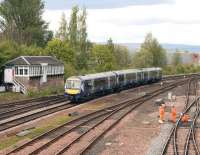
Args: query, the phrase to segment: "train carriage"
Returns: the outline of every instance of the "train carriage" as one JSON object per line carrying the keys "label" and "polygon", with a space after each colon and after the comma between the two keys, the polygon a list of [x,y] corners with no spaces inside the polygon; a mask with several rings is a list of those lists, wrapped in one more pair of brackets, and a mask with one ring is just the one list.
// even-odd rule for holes
{"label": "train carriage", "polygon": [[124,89],[122,88],[127,88],[135,86],[138,84],[138,78],[137,74],[141,72],[140,71],[135,69],[131,69],[127,70],[115,71],[113,72],[117,75],[118,81],[117,79],[118,83],[118,87]]}
{"label": "train carriage", "polygon": [[148,83],[155,82],[161,79],[162,75],[161,68],[144,68],[142,69],[143,75],[143,81],[144,83]]}
{"label": "train carriage", "polygon": [[145,68],[141,69],[132,69],[109,72],[106,72],[94,74],[90,74],[82,76],[77,76],[71,77],[66,80],[65,89],[65,94],[70,100],[75,101],[79,101],[96,97],[97,96],[106,94],[114,91],[118,91],[129,88],[144,84],[150,83],[158,81],[162,78],[162,72],[161,68]]}
{"label": "train carriage", "polygon": [[96,96],[101,95],[106,93],[111,92],[115,89],[117,85],[117,81],[116,74],[112,72],[105,72],[103,73],[91,74],[83,76],[72,77],[66,80],[65,93],[71,100],[77,101],[87,99]]}

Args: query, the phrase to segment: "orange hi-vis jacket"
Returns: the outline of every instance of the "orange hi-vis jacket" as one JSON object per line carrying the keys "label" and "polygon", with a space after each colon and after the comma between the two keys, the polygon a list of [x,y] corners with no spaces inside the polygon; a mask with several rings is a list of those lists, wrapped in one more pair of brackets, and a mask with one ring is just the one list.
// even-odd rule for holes
{"label": "orange hi-vis jacket", "polygon": [[162,106],[160,106],[159,110],[160,120],[164,120],[164,112],[165,114],[164,107]]}
{"label": "orange hi-vis jacket", "polygon": [[189,118],[189,115],[188,114],[184,114],[182,117],[181,121],[184,122],[188,122]]}
{"label": "orange hi-vis jacket", "polygon": [[172,107],[171,112],[171,118],[173,122],[176,122],[176,114],[177,116],[176,108],[174,107]]}

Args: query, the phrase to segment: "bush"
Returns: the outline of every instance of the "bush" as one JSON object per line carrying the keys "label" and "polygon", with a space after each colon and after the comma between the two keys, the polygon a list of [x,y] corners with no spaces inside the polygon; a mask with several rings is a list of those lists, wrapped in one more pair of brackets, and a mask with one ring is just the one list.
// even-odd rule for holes
{"label": "bush", "polygon": [[169,65],[164,67],[163,70],[163,74],[166,75],[182,74],[195,73],[196,73],[200,72],[200,66],[188,65],[178,64],[177,66]]}
{"label": "bush", "polygon": [[30,90],[28,92],[28,96],[31,97],[41,97],[45,96],[56,95],[63,94],[64,91],[64,87],[58,86],[56,87],[46,87],[43,89],[38,91]]}

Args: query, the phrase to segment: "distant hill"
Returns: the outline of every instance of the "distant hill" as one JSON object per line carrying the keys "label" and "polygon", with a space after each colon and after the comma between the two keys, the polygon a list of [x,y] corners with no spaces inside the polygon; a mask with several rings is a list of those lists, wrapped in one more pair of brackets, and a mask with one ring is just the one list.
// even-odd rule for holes
{"label": "distant hill", "polygon": [[[163,47],[164,48],[168,51],[166,52],[175,52],[177,50],[192,52],[200,52],[200,46],[191,45],[177,44],[161,44]],[[122,43],[118,44],[121,45],[125,46],[129,49],[131,53],[137,51],[135,50],[139,49],[141,44],[139,43]]]}

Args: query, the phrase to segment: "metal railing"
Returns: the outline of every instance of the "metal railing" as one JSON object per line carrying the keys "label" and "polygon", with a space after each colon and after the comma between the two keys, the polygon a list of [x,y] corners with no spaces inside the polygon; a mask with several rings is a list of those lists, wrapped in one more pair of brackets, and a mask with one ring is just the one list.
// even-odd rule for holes
{"label": "metal railing", "polygon": [[15,77],[13,81],[15,87],[19,87],[21,93],[22,92],[23,94],[27,94],[27,90],[24,84],[22,84],[19,80],[18,81]]}

